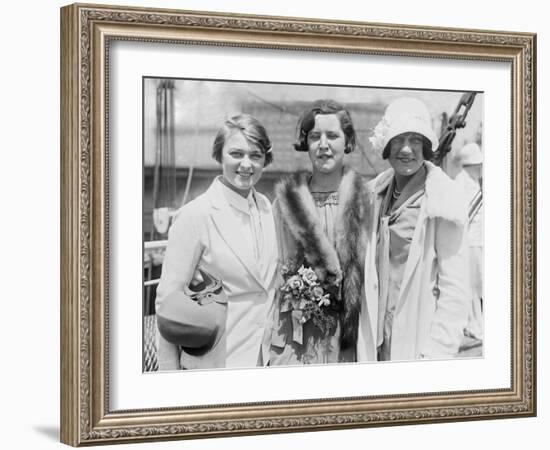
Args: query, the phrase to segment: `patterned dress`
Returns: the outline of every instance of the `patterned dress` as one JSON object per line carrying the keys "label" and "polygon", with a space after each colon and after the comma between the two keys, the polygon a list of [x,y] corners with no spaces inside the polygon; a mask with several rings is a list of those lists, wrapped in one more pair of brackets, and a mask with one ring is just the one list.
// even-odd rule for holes
{"label": "patterned dress", "polygon": [[[340,351],[340,339],[341,329],[339,321],[340,310],[336,304],[330,314],[335,318],[336,326],[330,334],[326,335],[310,320],[303,324],[294,316],[292,310],[286,310],[280,303],[276,309],[270,357],[270,365],[324,364],[351,361],[355,358]],[[334,246],[335,240],[334,230],[338,207],[339,193],[335,192],[319,193],[311,192],[317,210],[319,222],[330,243]],[[279,239],[279,255],[283,262],[297,257],[300,253],[300,249],[286,227],[276,201],[274,207],[274,216]]]}

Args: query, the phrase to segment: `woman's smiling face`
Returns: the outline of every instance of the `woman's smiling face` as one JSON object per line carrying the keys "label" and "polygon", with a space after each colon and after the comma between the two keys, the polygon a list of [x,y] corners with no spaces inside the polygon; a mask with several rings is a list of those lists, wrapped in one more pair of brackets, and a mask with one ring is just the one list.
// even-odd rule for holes
{"label": "woman's smiling face", "polygon": [[336,170],[341,170],[343,166],[343,162],[346,146],[346,139],[341,126],[340,120],[336,114],[318,114],[315,118],[314,126],[309,132],[307,137],[309,156],[313,166],[314,171],[325,173],[331,173]]}
{"label": "woman's smiling face", "polygon": [[223,177],[226,183],[235,190],[244,195],[247,195],[249,191],[258,181],[261,177],[265,162],[265,156],[257,146],[249,142],[240,131],[233,131],[226,141],[222,150],[222,157],[221,161],[222,167]]}
{"label": "woman's smiling face", "polygon": [[390,142],[390,150],[389,161],[396,174],[406,177],[414,175],[424,163],[423,148],[423,136],[417,133],[412,132],[401,134],[393,138]]}

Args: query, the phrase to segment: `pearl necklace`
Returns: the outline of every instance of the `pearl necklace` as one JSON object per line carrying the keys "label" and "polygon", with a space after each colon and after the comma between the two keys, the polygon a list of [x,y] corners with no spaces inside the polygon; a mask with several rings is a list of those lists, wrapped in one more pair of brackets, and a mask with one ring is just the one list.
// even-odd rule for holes
{"label": "pearl necklace", "polygon": [[395,185],[392,194],[392,198],[395,200],[397,200],[401,194],[401,191],[398,190],[396,186]]}

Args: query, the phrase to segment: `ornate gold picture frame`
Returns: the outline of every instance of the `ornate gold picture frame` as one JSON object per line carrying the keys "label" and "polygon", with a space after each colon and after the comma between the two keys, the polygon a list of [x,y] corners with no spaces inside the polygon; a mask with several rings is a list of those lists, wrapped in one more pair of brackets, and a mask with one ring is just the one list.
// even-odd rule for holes
{"label": "ornate gold picture frame", "polygon": [[[61,441],[72,446],[288,432],[515,417],[527,417],[536,415],[536,38],[535,34],[334,21],[76,4],[61,8]],[[113,255],[111,194],[118,170],[112,163],[113,154],[111,113],[112,89],[111,71],[118,63],[112,45],[122,42],[188,47],[200,45],[215,47],[301,54],[328,55],[382,56],[392,59],[409,58],[412,64],[430,61],[502,64],[509,69],[510,116],[495,132],[509,133],[510,148],[500,152],[510,160],[507,185],[495,183],[493,191],[509,194],[508,210],[510,259],[508,297],[500,300],[506,305],[509,346],[505,377],[509,382],[482,387],[364,394],[299,398],[289,394],[276,401],[270,398],[201,404],[194,403],[121,408],[112,406],[116,395],[112,372],[112,284],[117,281],[110,262]],[[152,377],[139,370],[142,360],[138,360],[136,377]],[[392,366],[394,371],[404,367],[403,363]],[[487,253],[486,267],[490,264],[492,255]]]}

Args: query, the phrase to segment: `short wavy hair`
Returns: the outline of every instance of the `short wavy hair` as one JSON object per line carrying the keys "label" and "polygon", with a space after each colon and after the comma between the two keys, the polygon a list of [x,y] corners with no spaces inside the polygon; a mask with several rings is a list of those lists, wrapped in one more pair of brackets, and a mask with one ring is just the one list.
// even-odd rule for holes
{"label": "short wavy hair", "polygon": [[334,100],[328,99],[322,99],[313,102],[302,114],[297,125],[297,139],[293,146],[296,151],[306,152],[309,150],[308,143],[308,133],[314,128],[316,115],[329,115],[333,114],[337,116],[340,122],[341,127],[345,136],[345,153],[350,153],[355,150],[356,142],[356,134],[350,114],[341,104]]}
{"label": "short wavy hair", "polygon": [[264,167],[272,163],[273,159],[272,148],[272,144],[263,125],[255,118],[248,114],[239,114],[228,119],[218,131],[213,143],[212,156],[217,162],[222,163],[222,158],[223,148],[228,137],[235,131],[240,131],[248,142],[258,147],[265,156]]}

